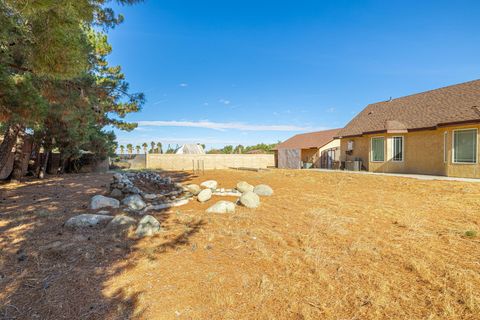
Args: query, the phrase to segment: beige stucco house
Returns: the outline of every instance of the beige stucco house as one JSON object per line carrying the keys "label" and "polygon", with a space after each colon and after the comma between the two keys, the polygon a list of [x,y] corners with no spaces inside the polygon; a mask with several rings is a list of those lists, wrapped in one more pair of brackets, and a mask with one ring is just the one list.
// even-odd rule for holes
{"label": "beige stucco house", "polygon": [[337,136],[341,141],[341,161],[362,160],[363,169],[374,172],[430,174],[457,177],[480,178],[479,150],[478,146],[480,130],[480,79],[469,82],[463,83],[387,101],[369,105],[339,132]]}
{"label": "beige stucco house", "polygon": [[295,169],[302,168],[326,168],[330,169],[339,168],[340,150],[340,140],[335,138],[339,131],[339,129],[328,130],[299,134],[294,136],[277,145],[274,149],[275,153],[277,167],[282,168],[290,168]]}

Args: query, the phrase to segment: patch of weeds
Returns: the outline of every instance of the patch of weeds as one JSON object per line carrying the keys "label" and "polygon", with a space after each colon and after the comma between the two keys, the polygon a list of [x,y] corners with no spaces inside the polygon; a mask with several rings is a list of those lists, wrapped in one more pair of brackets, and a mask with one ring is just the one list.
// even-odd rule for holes
{"label": "patch of weeds", "polygon": [[473,230],[468,230],[464,233],[465,237],[471,238],[473,238],[477,237],[477,232]]}

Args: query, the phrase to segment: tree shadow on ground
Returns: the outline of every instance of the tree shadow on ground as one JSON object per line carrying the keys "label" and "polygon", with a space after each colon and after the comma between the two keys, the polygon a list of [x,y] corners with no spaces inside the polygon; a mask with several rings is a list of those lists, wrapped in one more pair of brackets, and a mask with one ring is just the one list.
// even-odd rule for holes
{"label": "tree shadow on ground", "polygon": [[[62,226],[68,218],[81,213],[93,213],[88,208],[89,199],[96,194],[106,194],[105,185],[111,181],[111,174],[74,174],[51,177],[43,181],[33,181],[15,185],[0,185],[0,319],[140,319],[143,313],[138,303],[141,292],[135,292],[128,288],[122,288],[113,293],[105,294],[106,283],[115,276],[137,265],[137,261],[131,257],[142,250],[141,242],[157,243],[151,251],[145,253],[149,259],[155,259],[165,251],[187,245],[190,237],[197,233],[205,223],[202,219],[184,221],[181,231],[165,236],[161,234],[150,239],[139,240],[109,232],[106,228],[73,231]],[[173,209],[162,212],[147,212],[156,217],[163,225],[175,213]],[[184,172],[169,173],[175,182],[187,182],[194,177]],[[139,215],[130,215],[139,221]],[[121,213],[114,210],[112,214]]]}

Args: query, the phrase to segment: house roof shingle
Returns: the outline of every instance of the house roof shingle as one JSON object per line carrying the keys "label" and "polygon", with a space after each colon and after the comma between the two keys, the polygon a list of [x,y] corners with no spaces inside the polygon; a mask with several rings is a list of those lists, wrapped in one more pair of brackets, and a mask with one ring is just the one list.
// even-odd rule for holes
{"label": "house roof shingle", "polygon": [[284,149],[299,149],[320,148],[332,141],[338,133],[340,129],[333,129],[329,130],[321,131],[301,134],[298,134],[277,145],[273,150]]}
{"label": "house roof shingle", "polygon": [[473,122],[480,121],[480,80],[472,81],[407,96],[388,101],[371,104],[367,106],[364,110],[353,119],[338,133],[338,137],[358,136],[366,133],[381,132],[389,130],[413,130],[433,128],[442,125],[466,122]]}

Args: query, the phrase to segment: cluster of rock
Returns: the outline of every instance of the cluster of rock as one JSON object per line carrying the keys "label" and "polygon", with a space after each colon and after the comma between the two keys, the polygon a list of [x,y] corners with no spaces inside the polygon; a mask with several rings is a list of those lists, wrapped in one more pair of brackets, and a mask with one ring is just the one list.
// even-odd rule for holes
{"label": "cluster of rock", "polygon": [[206,212],[211,213],[231,213],[235,212],[235,205],[242,205],[248,208],[257,208],[260,204],[260,196],[269,196],[273,195],[273,191],[270,186],[263,184],[254,186],[244,181],[239,181],[234,189],[226,189],[222,188],[218,189],[218,183],[213,180],[208,180],[199,185],[191,184],[186,186],[185,189],[197,196],[197,200],[202,203],[210,200],[214,196],[235,196],[239,198],[237,202],[235,203],[228,201],[220,201],[207,209]]}
{"label": "cluster of rock", "polygon": [[144,215],[137,224],[137,220],[131,217],[124,215],[113,216],[105,214],[81,214],[68,219],[65,223],[65,227],[72,229],[102,228],[114,231],[125,231],[137,225],[135,235],[140,238],[147,236],[152,236],[161,231],[160,222],[151,215]]}
{"label": "cluster of rock", "polygon": [[[153,200],[159,197],[162,198],[171,198],[179,195],[183,192],[183,188],[181,184],[172,182],[172,178],[161,176],[160,174],[153,172],[139,172],[137,173],[115,173],[113,177],[113,182],[109,185],[110,195],[115,198],[121,198],[126,195],[134,194],[138,194],[149,200]],[[143,191],[138,187],[140,185],[147,185],[156,190],[156,194]]]}
{"label": "cluster of rock", "polygon": [[[214,196],[231,196],[238,197],[236,203],[229,201],[219,201],[207,209],[206,213],[234,213],[237,204],[249,208],[257,208],[260,204],[260,197],[273,195],[272,188],[264,184],[253,186],[244,181],[239,181],[234,189],[218,188],[218,183],[214,180],[205,181],[199,185],[195,184],[182,185],[172,181],[170,177],[163,177],[153,172],[141,172],[137,173],[114,173],[113,181],[108,187],[110,198],[99,194],[91,198],[90,209],[99,211],[95,214],[81,214],[73,217],[65,222],[65,227],[73,229],[100,228],[123,231],[128,230],[136,225],[135,236],[140,237],[152,236],[161,231],[161,224],[155,217],[145,214],[151,210],[161,210],[184,205],[195,196],[199,202],[207,202]],[[116,209],[122,207],[125,211],[144,215],[137,224],[137,219],[124,215],[112,216],[106,209]],[[142,191],[139,186],[145,186],[150,190],[155,189],[155,193]]]}
{"label": "cluster of rock", "polygon": [[[99,194],[91,198],[90,205],[90,209],[94,210],[107,209],[116,209],[121,207],[127,212],[137,213],[143,216],[138,223],[136,219],[125,215],[112,216],[109,211],[103,210],[97,212],[97,214],[83,214],[75,216],[66,221],[65,226],[72,229],[99,228],[106,227],[107,229],[124,230],[137,225],[135,233],[137,237],[151,236],[157,233],[161,230],[160,222],[151,215],[146,215],[147,211],[152,210],[161,210],[186,204],[193,197],[193,193],[187,190],[180,184],[173,182],[170,177],[163,177],[156,173],[152,172],[140,172],[136,173],[115,173],[113,177],[113,182],[109,184],[108,189],[110,193],[110,198]],[[146,192],[138,187],[147,185],[150,189],[154,189],[157,193],[152,193]]]}

